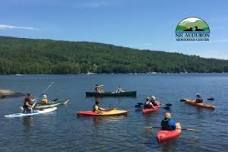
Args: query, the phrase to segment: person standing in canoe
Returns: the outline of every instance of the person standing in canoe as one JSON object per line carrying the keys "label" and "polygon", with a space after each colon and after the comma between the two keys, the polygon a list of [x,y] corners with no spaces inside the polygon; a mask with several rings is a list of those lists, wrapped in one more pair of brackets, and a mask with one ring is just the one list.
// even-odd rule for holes
{"label": "person standing in canoe", "polygon": [[104,85],[100,85],[96,84],[95,88],[95,92],[98,93],[104,93],[104,87],[103,89]]}
{"label": "person standing in canoe", "polygon": [[27,93],[26,97],[24,98],[23,111],[25,113],[31,113],[32,111],[32,107],[33,109],[32,105],[33,107],[32,97],[30,93]]}
{"label": "person standing in canoe", "polygon": [[172,117],[170,112],[166,112],[164,115],[164,118],[161,122],[161,129],[164,130],[170,130],[181,129],[181,127],[180,123],[175,121]]}
{"label": "person standing in canoe", "polygon": [[199,93],[197,93],[196,96],[195,102],[198,103],[203,103],[203,99]]}
{"label": "person standing in canoe", "polygon": [[99,106],[99,102],[100,101],[96,100],[94,105],[93,106],[93,110],[92,108],[93,112],[99,112],[107,110]]}
{"label": "person standing in canoe", "polygon": [[118,87],[116,91],[116,93],[126,92],[119,86]]}
{"label": "person standing in canoe", "polygon": [[44,94],[41,100],[41,104],[48,104],[48,98],[46,94]]}

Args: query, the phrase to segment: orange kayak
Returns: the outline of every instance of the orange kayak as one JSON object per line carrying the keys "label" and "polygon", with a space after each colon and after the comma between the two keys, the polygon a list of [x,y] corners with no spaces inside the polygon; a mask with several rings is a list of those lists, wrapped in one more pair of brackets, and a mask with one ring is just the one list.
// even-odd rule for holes
{"label": "orange kayak", "polygon": [[196,103],[195,100],[189,99],[185,99],[184,103],[185,102],[187,104],[198,107],[203,108],[214,110],[216,106],[211,104],[206,103],[202,102],[204,103]]}

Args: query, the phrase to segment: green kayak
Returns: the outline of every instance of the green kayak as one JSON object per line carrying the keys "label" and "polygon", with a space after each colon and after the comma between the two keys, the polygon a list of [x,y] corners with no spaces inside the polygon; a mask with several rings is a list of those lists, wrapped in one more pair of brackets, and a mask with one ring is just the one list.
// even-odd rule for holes
{"label": "green kayak", "polygon": [[66,105],[69,101],[69,99],[65,99],[67,100],[61,100],[51,101],[50,100],[48,104],[44,104],[38,103],[35,105],[34,109],[43,109],[55,107],[62,105]]}

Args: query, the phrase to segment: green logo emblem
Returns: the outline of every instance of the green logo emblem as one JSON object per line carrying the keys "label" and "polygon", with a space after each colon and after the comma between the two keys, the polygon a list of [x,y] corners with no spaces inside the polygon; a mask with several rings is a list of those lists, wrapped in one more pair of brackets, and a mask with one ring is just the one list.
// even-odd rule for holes
{"label": "green logo emblem", "polygon": [[176,35],[176,40],[179,41],[209,41],[210,33],[210,29],[207,23],[203,20],[199,18],[195,17],[188,17],[190,18],[186,18],[180,21],[177,26],[175,31]]}

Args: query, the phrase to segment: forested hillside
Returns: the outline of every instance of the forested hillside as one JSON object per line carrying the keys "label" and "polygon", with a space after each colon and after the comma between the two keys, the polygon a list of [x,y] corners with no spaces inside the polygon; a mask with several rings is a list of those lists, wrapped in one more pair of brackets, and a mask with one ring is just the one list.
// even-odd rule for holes
{"label": "forested hillside", "polygon": [[170,53],[159,51],[141,50],[99,43],[83,42],[57,41],[51,40],[31,39],[7,37],[0,37],[0,74],[14,74],[18,73],[23,74],[69,74],[93,72],[96,73],[130,73],[139,72],[137,73],[146,72],[171,72],[175,73],[184,72],[228,72],[228,60],[207,59],[196,56],[190,56],[177,53]]}

